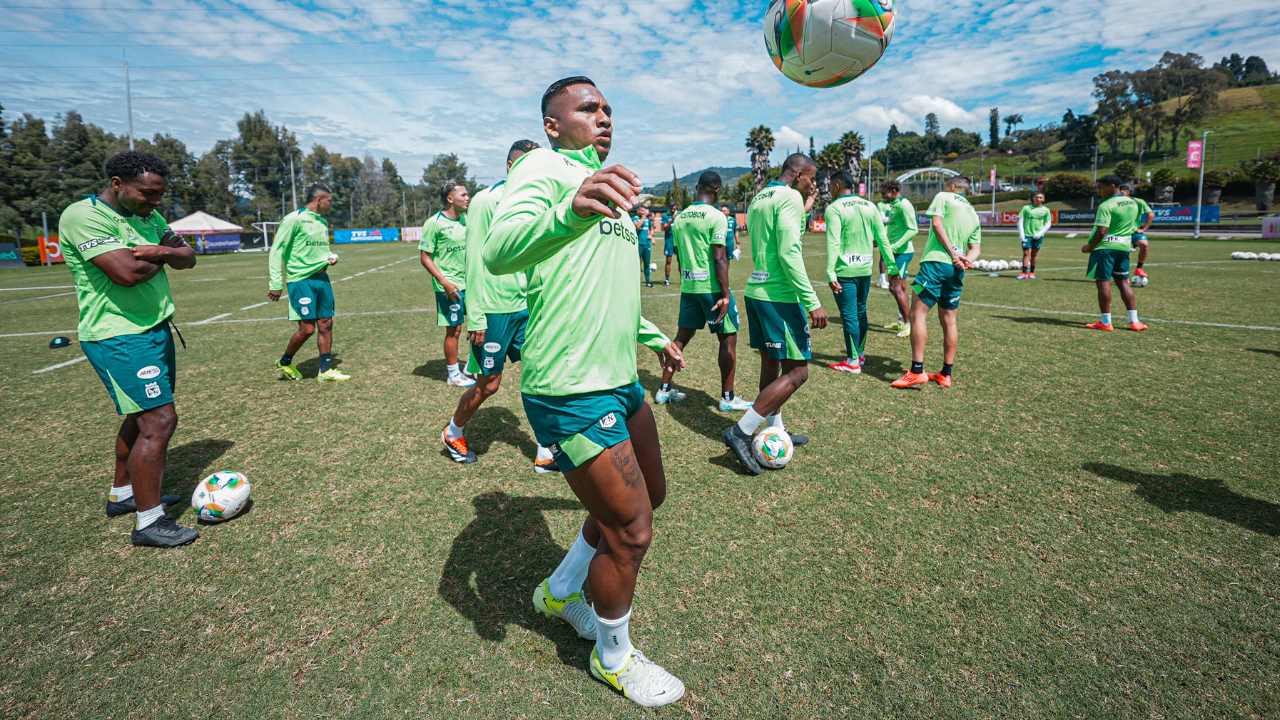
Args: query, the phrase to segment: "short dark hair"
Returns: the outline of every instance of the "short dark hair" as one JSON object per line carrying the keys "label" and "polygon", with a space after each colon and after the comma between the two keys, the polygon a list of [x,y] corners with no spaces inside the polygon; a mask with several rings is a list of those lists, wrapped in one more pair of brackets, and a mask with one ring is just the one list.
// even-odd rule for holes
{"label": "short dark hair", "polygon": [[699,177],[697,183],[697,188],[701,189],[714,187],[718,188],[722,186],[722,180],[720,175],[713,171],[704,171]]}
{"label": "short dark hair", "polygon": [[461,181],[451,179],[442,184],[440,192],[440,198],[442,202],[448,202],[447,198],[454,188],[461,186],[465,187],[465,183]]}
{"label": "short dark hair", "polygon": [[108,179],[118,177],[122,180],[133,180],[148,172],[167,178],[169,174],[169,169],[166,163],[154,155],[138,151],[128,150],[117,154],[109,158],[104,165],[104,171]]}
{"label": "short dark hair", "polygon": [[319,194],[323,193],[332,194],[332,192],[328,186],[321,183],[312,183],[306,187],[304,204],[308,204],[314,201]]}
{"label": "short dark hair", "polygon": [[855,189],[855,184],[852,176],[848,170],[840,170],[831,172],[829,176],[830,180],[837,181],[846,189]]}
{"label": "short dark hair", "polygon": [[517,153],[524,154],[540,147],[537,142],[527,139],[522,139],[514,142],[510,147],[507,157],[509,163]]}
{"label": "short dark hair", "polygon": [[788,156],[783,163],[782,168],[783,172],[791,171],[792,172],[799,173],[817,164],[807,154],[797,152]]}
{"label": "short dark hair", "polygon": [[971,187],[970,179],[962,175],[957,175],[946,179],[944,186],[947,187],[963,186],[966,190]]}
{"label": "short dark hair", "polygon": [[545,118],[549,105],[552,99],[570,86],[582,84],[590,85],[593,87],[597,87],[593,80],[585,76],[569,76],[556,81],[549,86],[543,94],[541,100],[541,112]]}
{"label": "short dark hair", "polygon": [[1098,184],[1105,184],[1120,187],[1124,184],[1124,180],[1115,174],[1100,177],[1097,181]]}
{"label": "short dark hair", "polygon": [[881,183],[881,192],[888,192],[901,191],[900,183],[896,180],[889,180]]}

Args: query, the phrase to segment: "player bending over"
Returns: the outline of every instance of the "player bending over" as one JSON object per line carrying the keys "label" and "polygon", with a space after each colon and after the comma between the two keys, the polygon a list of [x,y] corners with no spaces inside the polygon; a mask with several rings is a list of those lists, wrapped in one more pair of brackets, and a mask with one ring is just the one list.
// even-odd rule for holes
{"label": "player bending over", "polygon": [[1052,226],[1052,211],[1044,205],[1045,195],[1037,191],[1032,197],[1030,205],[1023,206],[1019,212],[1018,227],[1023,253],[1021,271],[1016,279],[1023,280],[1036,280],[1036,262],[1045,237]]}
{"label": "player bending over", "polygon": [[[518,160],[512,168],[485,245],[484,263],[493,274],[527,273],[529,313],[523,359],[521,391],[526,413],[539,442],[548,447],[589,516],[561,564],[533,592],[534,608],[567,621],[582,637],[596,640],[589,661],[590,674],[636,703],[646,706],[668,705],[684,696],[684,684],[631,645],[629,626],[637,573],[652,539],[652,513],[665,499],[666,484],[655,420],[637,376],[635,345],[637,341],[659,354],[663,366],[684,366],[680,350],[640,314],[640,280],[635,226],[628,212],[641,190],[638,176],[621,166],[601,167],[612,145],[612,107],[590,79],[572,76],[553,83],[542,97],[543,124],[553,150],[535,149]],[[584,601],[582,586],[587,581],[594,609]]]}
{"label": "player bending over", "polygon": [[1111,333],[1114,329],[1111,315],[1112,283],[1118,288],[1127,310],[1130,330],[1145,331],[1148,326],[1139,320],[1135,296],[1129,282],[1129,254],[1132,249],[1133,236],[1138,227],[1140,208],[1134,200],[1119,191],[1123,181],[1113,174],[1099,179],[1097,186],[1099,196],[1105,198],[1096,211],[1094,226],[1089,242],[1080,249],[1089,255],[1087,276],[1096,282],[1100,319],[1086,327]]}
{"label": "player bending over", "polygon": [[457,181],[447,181],[442,187],[440,193],[446,208],[432,216],[424,225],[419,246],[421,263],[431,276],[437,304],[437,325],[445,328],[443,351],[447,368],[447,384],[459,387],[472,387],[476,382],[460,370],[458,346],[466,311],[465,282],[467,264],[466,223],[470,197],[465,185]]}
{"label": "player bending over", "polygon": [[[826,328],[827,317],[810,282],[804,265],[802,243],[807,213],[817,195],[816,165],[806,154],[794,153],[785,160],[780,176],[754,196],[748,208],[748,225],[751,230],[753,270],[744,293],[751,347],[760,351],[761,365],[758,397],[739,422],[724,431],[723,439],[749,474],[758,475],[762,472],[751,447],[752,437],[763,423],[785,430],[780,409],[808,378],[808,361],[812,358],[809,327]],[[793,445],[800,446],[809,442],[806,436],[792,435]]]}
{"label": "player bending over", "polygon": [[[944,191],[936,195],[926,213],[930,218],[930,231],[913,287],[915,294],[911,307],[911,369],[890,386],[901,389],[916,387],[932,381],[944,388],[952,387],[952,371],[958,344],[957,316],[965,272],[981,254],[981,228],[977,214],[964,195],[969,187],[969,181],[961,176],[947,179]],[[941,370],[937,373],[924,374],[924,359],[927,342],[927,313],[936,303],[943,336],[944,358]]]}
{"label": "player bending over", "polygon": [[[723,185],[718,173],[707,171],[700,176],[696,189],[698,199],[675,217],[672,228],[681,274],[681,292],[677,334],[674,343],[683,351],[698,330],[705,326],[718,336],[719,344],[718,360],[721,377],[721,396],[719,408],[722,412],[747,410],[751,402],[735,396],[736,341],[739,324],[738,310],[728,280],[727,217],[714,206]],[[685,394],[672,387],[673,367],[664,370],[661,384],[655,395],[655,403],[662,404],[684,400]]]}
{"label": "player bending over", "polygon": [[896,330],[898,337],[908,337],[911,331],[909,319],[910,295],[907,288],[907,274],[910,263],[914,256],[914,239],[919,231],[915,208],[909,200],[901,194],[900,184],[896,181],[886,181],[881,188],[883,202],[879,204],[887,231],[889,244],[897,270],[896,274],[886,279],[884,268],[888,263],[881,259],[881,285],[887,287],[897,304],[899,318],[897,323],[886,326],[892,330]]}
{"label": "player bending over", "polygon": [[1147,285],[1148,275],[1143,267],[1147,258],[1150,244],[1147,233],[1155,219],[1155,213],[1145,199],[1133,196],[1133,187],[1131,181],[1124,181],[1119,188],[1120,192],[1132,198],[1138,207],[1139,213],[1137,224],[1141,225],[1132,237],[1138,253],[1137,264],[1133,274],[1143,280],[1138,284]]}
{"label": "player bending over", "polygon": [[825,213],[827,250],[826,277],[841,314],[846,352],[846,359],[828,365],[830,369],[859,375],[865,362],[865,344],[868,330],[867,317],[867,302],[871,286],[873,268],[872,261],[877,251],[886,264],[889,273],[896,281],[899,270],[889,246],[887,233],[879,208],[872,202],[853,193],[854,181],[848,171],[838,171],[830,177],[831,192],[835,199],[828,205]]}

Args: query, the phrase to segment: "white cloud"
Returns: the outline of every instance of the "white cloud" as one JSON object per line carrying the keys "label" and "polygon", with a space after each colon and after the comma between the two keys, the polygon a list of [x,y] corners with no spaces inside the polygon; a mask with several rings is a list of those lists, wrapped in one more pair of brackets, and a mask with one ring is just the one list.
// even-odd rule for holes
{"label": "white cloud", "polygon": [[789,153],[798,148],[807,151],[809,144],[809,140],[810,136],[800,132],[788,126],[784,125],[778,130],[774,131],[775,143],[775,151],[785,154]]}
{"label": "white cloud", "polygon": [[986,122],[986,113],[977,111],[967,111],[950,99],[935,96],[921,95],[914,95],[905,99],[901,104],[902,110],[912,116],[922,118],[926,115],[932,113],[937,115],[941,124],[948,126],[958,126],[966,128]]}

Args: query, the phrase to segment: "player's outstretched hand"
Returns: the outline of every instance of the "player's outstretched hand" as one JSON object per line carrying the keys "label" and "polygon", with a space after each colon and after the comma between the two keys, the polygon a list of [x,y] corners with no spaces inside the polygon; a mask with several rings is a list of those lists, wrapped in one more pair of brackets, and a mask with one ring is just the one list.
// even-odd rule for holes
{"label": "player's outstretched hand", "polygon": [[629,212],[634,204],[641,189],[640,178],[634,173],[620,164],[604,168],[586,179],[580,186],[572,202],[572,209],[575,214],[583,218],[599,215],[616,219],[621,215],[615,207]]}
{"label": "player's outstretched hand", "polygon": [[282,291],[278,290],[269,290],[266,295],[268,299],[273,302],[278,301],[282,295]]}
{"label": "player's outstretched hand", "polygon": [[678,371],[683,370],[686,366],[685,360],[682,351],[679,346],[673,342],[669,342],[658,355],[661,366],[665,370]]}
{"label": "player's outstretched hand", "polygon": [[824,309],[820,307],[809,313],[812,327],[816,329],[823,329],[827,327],[828,321],[828,317]]}
{"label": "player's outstretched hand", "polygon": [[843,292],[843,288],[838,281],[833,281],[828,284],[834,294],[840,294]]}
{"label": "player's outstretched hand", "polygon": [[485,330],[468,331],[468,340],[470,344],[474,346],[483,345],[484,343],[486,332]]}
{"label": "player's outstretched hand", "polygon": [[712,311],[716,318],[715,324],[719,324],[723,322],[724,318],[728,311],[729,307],[729,299],[726,297],[721,297],[712,307]]}

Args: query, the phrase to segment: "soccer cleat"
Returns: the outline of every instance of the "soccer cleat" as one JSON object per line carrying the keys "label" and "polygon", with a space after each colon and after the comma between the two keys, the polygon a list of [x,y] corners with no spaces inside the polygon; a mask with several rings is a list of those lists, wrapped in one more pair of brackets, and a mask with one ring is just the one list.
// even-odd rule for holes
{"label": "soccer cleat", "polygon": [[441,432],[441,440],[445,448],[451,459],[460,464],[468,464],[475,463],[477,459],[474,452],[470,451],[465,436],[460,436],[456,438],[450,438],[447,427]]}
{"label": "soccer cleat", "polygon": [[909,371],[897,380],[891,383],[891,387],[897,389],[908,389],[922,386],[928,383],[929,379],[925,373],[914,373]]}
{"label": "soccer cleat", "polygon": [[1148,275],[1144,269],[1139,267],[1134,270],[1133,276],[1146,278]]}
{"label": "soccer cleat", "polygon": [[1035,272],[1031,272],[1027,274],[1027,279],[1030,280],[1037,280]]}
{"label": "soccer cleat", "polygon": [[340,371],[335,368],[331,368],[318,374],[316,379],[320,382],[342,382],[350,380],[351,376]]}
{"label": "soccer cleat", "polygon": [[911,328],[910,323],[902,323],[903,327],[899,330],[896,336],[900,338],[905,338],[910,337],[911,333]]}
{"label": "soccer cleat", "polygon": [[644,707],[660,707],[679,701],[686,691],[682,681],[643,655],[638,649],[634,649],[622,668],[614,673],[606,670],[600,661],[597,650],[593,648],[589,662],[591,675],[635,703]]}
{"label": "soccer cleat", "polygon": [[888,290],[890,286],[889,282],[888,282],[887,278],[883,278],[879,281],[878,286],[882,289]]}
{"label": "soccer cleat", "polygon": [[1017,275],[1017,280],[1025,280],[1029,279],[1029,274],[1024,272],[1022,272]]}
{"label": "soccer cleat", "polygon": [[548,618],[561,619],[570,625],[582,639],[594,640],[596,636],[596,622],[594,610],[586,601],[581,591],[574,593],[563,599],[555,598],[550,590],[549,580],[545,580],[535,588],[532,599],[533,608]]}
{"label": "soccer cleat", "polygon": [[736,396],[732,400],[727,400],[722,397],[719,402],[719,408],[720,412],[743,412],[751,408],[753,403],[752,401]]}
{"label": "soccer cleat", "polygon": [[474,379],[463,373],[458,373],[458,374],[451,376],[447,379],[447,384],[455,387],[468,388],[474,386],[476,383]]}
{"label": "soccer cleat", "polygon": [[654,284],[651,282],[645,282],[644,285],[647,288],[653,288]]}
{"label": "soccer cleat", "polygon": [[545,459],[535,459],[534,466],[535,473],[542,474],[559,473],[560,470],[555,460],[551,458]]}
{"label": "soccer cleat", "polygon": [[1129,329],[1136,332],[1142,332],[1148,330],[1148,325],[1139,321],[1129,324]]}
{"label": "soccer cleat", "polygon": [[670,286],[670,284],[671,284],[669,279],[665,279],[663,284],[665,285],[663,286]]}
{"label": "soccer cleat", "polygon": [[660,405],[681,402],[687,398],[686,394],[672,387],[669,391],[660,389],[655,392],[655,403]]}
{"label": "soccer cleat", "polygon": [[276,367],[280,374],[281,379],[290,380],[302,380],[303,376],[296,366],[292,364],[285,365],[278,361]]}
{"label": "soccer cleat", "polygon": [[189,544],[198,538],[199,534],[196,530],[178,525],[175,521],[167,517],[162,517],[154,523],[145,528],[132,530],[131,541],[133,545],[166,548],[178,547]]}
{"label": "soccer cleat", "polygon": [[742,466],[749,474],[758,476],[762,473],[762,469],[755,457],[752,446],[752,438],[744,433],[735,423],[725,430],[722,435],[723,440],[737,458]]}
{"label": "soccer cleat", "polygon": [[1106,332],[1110,332],[1114,331],[1114,326],[1109,323],[1103,323],[1100,321],[1096,321],[1086,325],[1086,328],[1094,330],[1098,330]]}
{"label": "soccer cleat", "polygon": [[929,381],[934,382],[942,388],[948,388],[952,387],[952,375],[944,375],[941,373],[929,373],[928,376]]}
{"label": "soccer cleat", "polygon": [[859,374],[862,372],[859,363],[851,363],[846,360],[841,360],[841,361],[828,364],[828,368],[840,372],[855,374]]}
{"label": "soccer cleat", "polygon": [[809,444],[810,438],[805,435],[788,433],[792,441],[793,447],[801,447]]}
{"label": "soccer cleat", "polygon": [[[134,496],[123,501],[115,502],[108,499],[106,503],[106,517],[112,518],[127,514],[136,512],[137,508]],[[179,503],[182,501],[182,497],[174,495],[163,495],[161,498],[161,504],[166,508]]]}
{"label": "soccer cleat", "polygon": [[904,327],[906,327],[906,323],[902,320],[900,320],[890,323],[884,326],[886,330],[895,331],[901,330]]}

